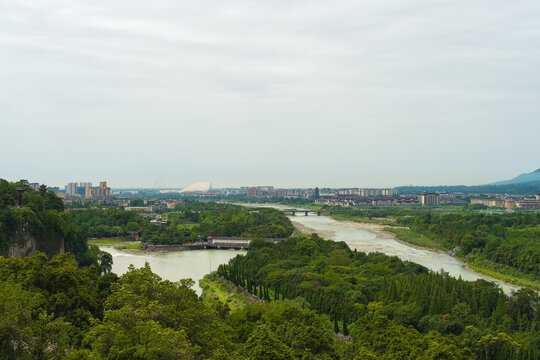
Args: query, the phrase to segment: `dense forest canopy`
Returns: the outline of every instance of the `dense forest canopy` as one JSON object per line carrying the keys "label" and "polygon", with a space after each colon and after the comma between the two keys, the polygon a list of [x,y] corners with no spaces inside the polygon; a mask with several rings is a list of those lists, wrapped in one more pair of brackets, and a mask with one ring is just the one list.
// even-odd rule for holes
{"label": "dense forest canopy", "polygon": [[176,282],[162,281],[148,266],[138,269],[132,268],[120,278],[111,273],[100,276],[94,267],[79,268],[71,255],[59,255],[50,259],[40,254],[27,258],[0,258],[0,359],[150,359],[154,360],[193,359],[240,359],[340,359],[340,348],[346,345],[333,336],[331,324],[327,319],[292,302],[276,302],[249,305],[232,313],[225,302],[210,306],[202,302],[191,288],[193,284],[189,279]]}
{"label": "dense forest canopy", "polygon": [[[301,237],[278,244],[260,242],[252,243],[246,256],[238,256],[219,268],[218,273],[238,285],[266,300],[289,299],[332,319],[335,331],[352,334],[353,338],[351,358],[361,353],[374,359],[414,358],[537,359],[540,355],[540,296],[532,290],[523,289],[508,297],[495,284],[482,280],[469,282],[451,277],[447,274],[431,272],[419,265],[377,253],[367,254],[352,251],[344,244],[317,238]],[[438,344],[435,348],[429,348],[432,343]]]}
{"label": "dense forest canopy", "polygon": [[[62,200],[44,186],[37,192],[28,186],[27,182],[23,180],[17,183],[12,183],[0,178],[0,255],[6,256],[9,247],[21,237],[31,237],[37,244],[37,249],[50,256],[54,255],[63,242],[65,251],[73,253],[81,266],[86,266],[94,264],[103,272],[108,271],[112,261],[110,255],[101,251],[93,246],[88,246],[86,239],[78,227],[72,221],[70,213],[64,211]],[[22,197],[22,206],[18,207],[19,197],[17,190],[17,186],[24,190]]]}
{"label": "dense forest canopy", "polygon": [[[400,359],[537,359],[539,354],[538,294],[523,289],[510,298],[493,285],[483,281],[471,283],[432,273],[417,265],[379,254],[367,255],[350,251],[343,244],[304,237],[278,245],[259,243],[244,257],[239,257],[220,270],[235,282],[248,287],[266,300],[231,311],[226,303],[217,302],[212,304],[202,302],[191,288],[191,280],[163,281],[147,265],[139,269],[132,268],[120,278],[111,272],[100,276],[95,266],[80,268],[72,255],[59,255],[49,259],[43,254],[25,258],[0,258],[0,359],[237,359],[242,360],[287,359],[291,360]],[[249,277],[241,270],[243,266],[255,267],[257,261],[262,261],[255,276]],[[350,335],[338,337],[337,332]]]}
{"label": "dense forest canopy", "polygon": [[408,225],[413,231],[424,234],[439,241],[447,248],[459,247],[463,256],[474,254],[540,278],[540,213],[521,212],[504,214],[475,213],[465,214],[461,213],[434,215],[428,213],[397,220],[401,224]]}

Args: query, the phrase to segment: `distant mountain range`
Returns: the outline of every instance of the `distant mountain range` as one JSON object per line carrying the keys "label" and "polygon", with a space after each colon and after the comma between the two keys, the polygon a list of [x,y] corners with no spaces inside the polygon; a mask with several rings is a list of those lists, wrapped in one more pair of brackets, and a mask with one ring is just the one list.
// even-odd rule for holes
{"label": "distant mountain range", "polygon": [[535,182],[540,182],[540,169],[536,169],[538,170],[528,173],[524,173],[520,175],[509,180],[500,181],[489,184],[490,185],[506,185],[522,183]]}
{"label": "distant mountain range", "polygon": [[464,194],[504,194],[531,195],[540,193],[540,169],[529,173],[522,174],[510,180],[500,181],[484,185],[468,186],[464,185],[446,186],[405,186],[397,187],[398,193],[403,194],[417,194],[424,191],[435,192],[460,192]]}

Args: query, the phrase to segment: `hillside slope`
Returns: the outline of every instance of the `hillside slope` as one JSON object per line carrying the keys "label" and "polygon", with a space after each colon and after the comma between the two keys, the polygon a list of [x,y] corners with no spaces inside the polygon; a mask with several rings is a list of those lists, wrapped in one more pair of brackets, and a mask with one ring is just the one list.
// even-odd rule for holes
{"label": "hillside slope", "polygon": [[508,180],[500,181],[489,184],[490,185],[506,185],[522,183],[535,182],[540,182],[540,169],[536,169],[538,170],[528,173],[524,173],[518,176]]}

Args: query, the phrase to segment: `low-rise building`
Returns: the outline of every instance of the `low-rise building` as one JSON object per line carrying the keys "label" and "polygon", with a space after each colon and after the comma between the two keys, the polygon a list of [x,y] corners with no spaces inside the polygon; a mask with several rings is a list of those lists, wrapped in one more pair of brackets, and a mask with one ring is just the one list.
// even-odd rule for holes
{"label": "low-rise building", "polygon": [[506,209],[515,209],[516,207],[516,201],[514,200],[506,200],[504,201],[505,205],[504,205]]}
{"label": "low-rise building", "polygon": [[151,212],[155,209],[151,206],[128,206],[124,207],[124,210],[128,211],[132,211]]}
{"label": "low-rise building", "polygon": [[517,201],[516,202],[516,209],[532,210],[539,209],[540,207],[540,200],[536,200],[536,198],[534,199],[524,199]]}
{"label": "low-rise building", "polygon": [[391,198],[392,199],[385,198],[381,198],[379,199],[374,199],[371,201],[371,205],[374,206],[393,206],[397,205],[395,199]]}
{"label": "low-rise building", "polygon": [[270,191],[269,192],[269,197],[272,198],[283,198],[284,196],[284,190],[278,189],[274,189]]}
{"label": "low-rise building", "polygon": [[483,205],[490,207],[504,207],[505,205],[505,200],[499,199],[471,199],[470,205],[474,205],[476,204]]}

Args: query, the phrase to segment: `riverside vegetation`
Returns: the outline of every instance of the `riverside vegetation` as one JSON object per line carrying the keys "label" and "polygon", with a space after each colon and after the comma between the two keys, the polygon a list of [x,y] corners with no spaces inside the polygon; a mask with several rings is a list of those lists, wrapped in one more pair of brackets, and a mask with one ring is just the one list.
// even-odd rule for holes
{"label": "riverside vegetation", "polygon": [[540,291],[540,212],[489,213],[474,211],[458,211],[447,213],[432,213],[413,209],[343,210],[331,216],[337,219],[363,222],[375,217],[382,219],[393,219],[395,223],[383,222],[387,225],[398,225],[398,227],[388,227],[384,229],[395,233],[399,239],[413,244],[438,250],[455,251],[455,255],[464,261],[475,270],[520,286],[529,286]]}
{"label": "riverside vegetation", "polygon": [[447,274],[431,272],[419,265],[377,253],[368,254],[351,251],[346,244],[325,240],[315,237],[302,236],[277,244],[253,242],[246,256],[238,256],[218,269],[218,274],[266,301],[290,301],[327,317],[333,322],[334,331],[352,336],[352,341],[343,348],[341,356],[348,359],[538,359],[540,355],[540,297],[534,290],[522,289],[507,297],[500,288],[484,280],[469,282],[451,277]]}
{"label": "riverside vegetation", "polygon": [[210,235],[232,237],[230,236],[265,238],[283,238],[291,235],[294,229],[291,223],[283,213],[277,210],[268,208],[260,208],[256,209],[235,205],[212,202],[187,201],[183,204],[178,205],[172,210],[164,211],[160,214],[167,222],[167,226],[160,226],[150,223],[149,218],[144,217],[135,211],[125,211],[121,209],[95,209],[71,211],[74,223],[79,226],[83,233],[88,237],[101,237],[124,236],[131,231],[139,232],[141,241],[153,244],[182,244],[203,239]]}
{"label": "riverside vegetation", "polygon": [[529,285],[540,291],[540,213],[520,212],[505,214],[474,213],[457,213],[434,216],[429,213],[411,218],[403,218],[399,222],[410,227],[413,232],[424,235],[438,243],[446,249],[459,249],[456,254],[467,261],[473,268],[520,285]]}
{"label": "riverside vegetation", "polygon": [[[219,273],[261,297],[266,302],[238,305],[234,311],[224,302],[214,300],[210,302],[202,301],[191,288],[191,280],[163,281],[147,266],[137,269],[131,267],[127,273],[119,277],[111,273],[100,275],[95,266],[80,268],[72,255],[58,255],[49,259],[42,253],[26,258],[0,258],[0,359],[238,359],[242,360],[305,359],[538,359],[539,353],[538,293],[522,289],[509,298],[492,284],[481,280],[472,283],[429,272],[424,267],[380,254],[364,254],[351,251],[344,244],[303,236],[277,244],[256,240],[246,256],[240,256],[220,268]],[[351,335],[337,337],[337,332]]]}

